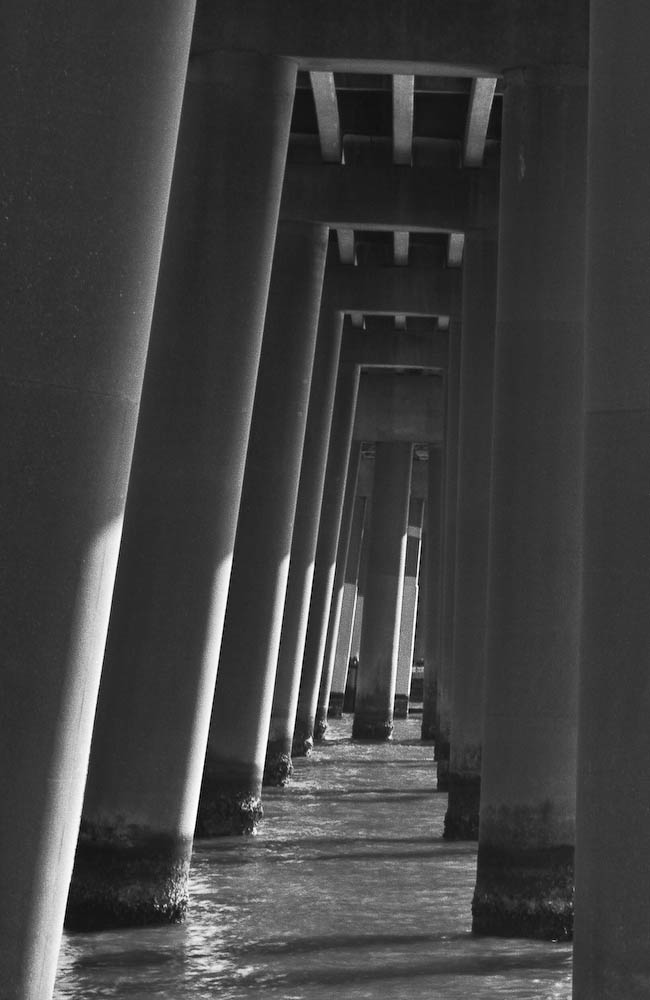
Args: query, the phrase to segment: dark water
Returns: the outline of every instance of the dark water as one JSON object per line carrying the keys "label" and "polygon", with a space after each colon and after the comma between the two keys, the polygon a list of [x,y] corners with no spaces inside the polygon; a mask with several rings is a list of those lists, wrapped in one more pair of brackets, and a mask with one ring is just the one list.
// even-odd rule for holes
{"label": "dark water", "polygon": [[447,843],[440,839],[447,796],[436,793],[432,746],[420,744],[418,717],[396,723],[395,742],[383,745],[353,744],[349,738],[351,719],[334,723],[310,760],[299,760],[291,787],[265,794],[266,817],[256,837],[198,842],[194,854],[191,908],[185,923],[177,927],[63,936],[55,1000],[110,998],[182,1000],[329,1000],[334,997],[344,1000],[435,1000],[511,998],[518,1000],[569,1000],[571,991],[571,945],[474,938],[470,935],[470,906],[475,874],[475,845]]}

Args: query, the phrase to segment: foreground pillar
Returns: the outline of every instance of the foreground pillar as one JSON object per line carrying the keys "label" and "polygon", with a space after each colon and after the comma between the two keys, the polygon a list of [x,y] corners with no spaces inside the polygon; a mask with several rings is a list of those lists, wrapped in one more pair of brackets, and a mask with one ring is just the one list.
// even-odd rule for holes
{"label": "foreground pillar", "polygon": [[3,9],[2,271],[2,373],[0,435],[2,458],[2,693],[0,697],[0,889],[0,993],[8,1000],[49,1000],[52,991],[77,834],[146,355],[195,3],[118,3],[109,6],[55,5],[16,4]]}
{"label": "foreground pillar", "polygon": [[[335,570],[324,654],[314,732],[314,739],[322,738],[327,728],[328,709],[330,704],[338,639],[341,624],[348,552],[350,547],[355,509],[356,491],[361,453],[361,442],[353,442],[350,453],[335,565]],[[342,710],[343,693],[340,704]],[[348,630],[348,647],[350,634]]]}
{"label": "foreground pillar", "polygon": [[186,93],[136,445],[76,862],[68,906],[68,925],[82,928],[179,920],[187,903],[187,878],[226,600],[258,364],[295,81],[295,65],[248,54],[210,54],[192,60]]}
{"label": "foreground pillar", "polygon": [[421,729],[421,739],[436,741],[436,750],[438,743],[438,694],[440,682],[441,662],[442,603],[441,598],[443,565],[442,560],[444,531],[443,516],[443,448],[429,445],[428,480],[426,514],[426,543],[424,547],[426,562],[426,600],[424,611],[426,618],[425,649],[423,679],[423,713]]}
{"label": "foreground pillar", "polygon": [[464,250],[459,430],[459,460],[456,545],[454,640],[454,665],[451,685],[449,795],[444,831],[446,839],[477,839],[480,796],[486,636],[487,562],[488,546],[496,287],[496,242],[494,234],[467,233]]}
{"label": "foreground pillar", "polygon": [[[278,230],[252,424],[248,450],[226,614],[196,828],[197,836],[212,836],[252,832],[262,813],[260,797],[293,529],[328,236],[327,228],[282,222]],[[291,762],[288,757],[279,763],[286,781]]]}
{"label": "foreground pillar", "polygon": [[424,510],[424,503],[422,499],[410,498],[409,509],[404,584],[400,622],[400,631],[394,712],[394,718],[407,718],[408,714],[418,601],[418,583],[421,547],[422,525]]}
{"label": "foreground pillar", "polygon": [[357,597],[357,589],[364,521],[366,510],[366,498],[358,495],[355,500],[343,582],[340,619],[334,656],[334,670],[328,708],[328,717],[341,717],[344,708],[345,694],[352,643],[352,633]]}
{"label": "foreground pillar", "polygon": [[[339,368],[326,471],[315,559],[315,564],[296,713],[292,751],[295,756],[309,753],[313,745],[316,712],[325,651],[329,613],[333,591],[337,549],[344,501],[346,477],[350,456],[359,383],[360,369],[357,364],[343,363]],[[356,458],[357,470],[360,453],[359,448]]]}
{"label": "foreground pillar", "polygon": [[575,798],[577,664],[579,631],[582,438],[586,100],[586,86],[566,72],[564,81],[550,82],[520,73],[509,78],[505,97],[502,150],[492,485],[490,528],[485,713],[477,883],[473,905],[473,931],[480,933],[562,939],[572,935]]}
{"label": "foreground pillar", "polygon": [[648,817],[650,813],[650,760],[648,664],[650,660],[650,427],[648,329],[650,310],[650,186],[647,165],[650,154],[650,132],[646,96],[650,83],[645,45],[650,31],[650,8],[640,1],[617,5],[592,1],[589,91],[589,166],[587,220],[586,419],[583,606],[580,690],[575,932],[573,986],[574,1000],[644,1000],[650,993],[650,907]]}
{"label": "foreground pillar", "polygon": [[369,554],[352,738],[378,740],[390,739],[393,728],[393,712],[396,678],[400,615],[402,602],[408,519],[408,511],[413,449],[411,444],[400,442],[377,442],[376,450],[372,514],[369,529]]}
{"label": "foreground pillar", "polygon": [[272,706],[264,775],[264,784],[284,783],[284,761],[291,756],[301,671],[313,577],[320,510],[322,501],[343,326],[343,314],[333,309],[324,298],[321,305],[296,512]]}

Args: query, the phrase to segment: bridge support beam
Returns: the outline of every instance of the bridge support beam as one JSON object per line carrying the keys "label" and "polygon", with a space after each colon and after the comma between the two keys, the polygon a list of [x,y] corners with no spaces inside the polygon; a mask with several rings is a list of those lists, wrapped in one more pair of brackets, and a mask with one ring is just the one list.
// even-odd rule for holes
{"label": "bridge support beam", "polygon": [[587,92],[584,82],[537,78],[520,71],[509,79],[504,100],[501,206],[495,369],[494,444],[491,499],[485,712],[477,883],[473,903],[473,930],[478,933],[561,939],[571,936],[573,909],[573,864],[575,819],[577,673],[581,577],[580,553],[583,404],[584,260]]}
{"label": "bridge support beam", "polygon": [[[223,635],[196,828],[197,836],[215,836],[252,832],[261,816],[261,789],[288,572],[328,238],[326,228],[281,222],[278,228],[266,318]],[[290,758],[277,763],[282,771],[290,769]]]}
{"label": "bridge support beam", "polygon": [[393,710],[396,679],[400,616],[402,600],[408,521],[408,511],[413,445],[402,442],[378,442],[376,448],[373,503],[370,524],[369,552],[353,730],[353,739],[389,740],[393,729]]}
{"label": "bridge support beam", "polygon": [[295,65],[253,55],[219,53],[193,60],[187,84],[138,429],[75,868],[68,905],[68,924],[81,927],[172,921],[181,918],[188,896],[187,880],[230,573],[268,291],[295,82]]}
{"label": "bridge support beam", "polygon": [[[313,745],[317,706],[324,659],[330,608],[333,593],[336,559],[344,501],[347,473],[350,456],[360,373],[359,365],[346,363],[339,367],[326,470],[315,559],[315,565],[294,730],[293,754],[299,756],[309,751]],[[358,468],[359,448],[356,460]]]}
{"label": "bridge support beam", "polygon": [[650,660],[650,464],[647,457],[650,438],[650,357],[648,352],[650,187],[647,164],[650,153],[650,128],[645,108],[650,79],[644,44],[650,30],[650,9],[640,1],[618,6],[596,0],[591,5],[592,33],[589,90],[589,167],[587,221],[586,418],[584,556],[576,861],[576,904],[573,987],[575,1000],[641,1000],[650,990],[648,880],[650,862],[647,818],[650,812],[650,743],[646,721],[650,710],[648,667]]}
{"label": "bridge support beam", "polygon": [[311,389],[309,403],[283,618],[265,764],[264,784],[285,784],[288,776],[282,763],[291,756],[310,601],[312,589],[320,512],[322,502],[343,326],[343,314],[333,309],[324,298],[321,304]]}
{"label": "bridge support beam", "polygon": [[470,233],[465,241],[463,272],[463,311],[460,369],[459,435],[454,633],[454,663],[451,685],[449,796],[444,832],[446,839],[478,839],[486,633],[487,568],[493,393],[497,241]]}

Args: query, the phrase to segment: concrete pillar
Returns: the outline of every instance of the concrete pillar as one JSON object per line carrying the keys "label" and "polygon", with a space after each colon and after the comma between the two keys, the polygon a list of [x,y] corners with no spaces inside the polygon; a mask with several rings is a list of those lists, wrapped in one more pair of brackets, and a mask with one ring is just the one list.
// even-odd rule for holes
{"label": "concrete pillar", "polygon": [[443,567],[442,559],[444,526],[443,519],[443,490],[444,486],[443,467],[443,448],[429,446],[427,503],[425,512],[426,522],[426,543],[425,547],[426,569],[426,603],[424,608],[426,619],[425,648],[423,680],[423,713],[421,729],[421,739],[428,740],[438,741],[438,714],[437,709],[441,667],[442,602],[441,598]]}
{"label": "concrete pillar", "polygon": [[502,144],[492,484],[490,523],[485,709],[477,884],[473,904],[474,932],[557,939],[570,937],[572,924],[575,803],[577,665],[579,632],[583,374],[586,109],[586,85],[559,72],[547,81],[522,72],[509,76],[505,97]]}
{"label": "concrete pillar", "polygon": [[229,579],[264,320],[295,82],[295,64],[254,55],[214,53],[192,59],[186,92],[125,520],[74,875],[68,904],[68,923],[72,928],[179,920],[187,903],[187,879]]}
{"label": "concrete pillar", "polygon": [[76,842],[150,328],[195,3],[144,2],[138,6],[119,0],[111,5],[15,4],[3,8],[2,124],[2,288],[0,448],[2,452],[2,542],[0,546],[2,659],[0,710],[0,889],[0,993],[11,1000],[50,1000]]}
{"label": "concrete pillar", "polygon": [[355,606],[350,648],[349,668],[344,695],[344,713],[350,713],[354,711],[354,705],[356,697],[356,691],[363,619],[363,613],[367,581],[370,534],[368,529],[371,522],[372,512],[372,494],[366,498],[366,506],[364,518],[364,528],[361,544],[357,582],[357,596]]}
{"label": "concrete pillar", "polygon": [[356,491],[361,453],[361,442],[352,442],[349,460],[335,565],[335,571],[325,646],[314,732],[314,738],[321,738],[327,728],[327,719],[334,674],[337,644],[342,617],[342,611],[348,552],[350,545],[356,501]]}
{"label": "concrete pillar", "polygon": [[[278,229],[258,378],[221,649],[196,828],[198,836],[213,836],[252,832],[262,813],[260,798],[292,538],[328,237],[326,227],[282,222]],[[288,756],[280,764],[286,781],[291,762]]]}
{"label": "concrete pillar", "polygon": [[643,1000],[650,990],[650,907],[648,820],[650,813],[649,664],[650,660],[650,460],[650,358],[647,333],[650,310],[650,179],[647,168],[650,151],[650,124],[647,113],[649,74],[646,46],[650,25],[650,8],[639,0],[621,5],[592,0],[589,90],[589,158],[587,214],[586,406],[583,606],[579,709],[575,927],[573,988],[575,1000]]}
{"label": "concrete pillar", "polygon": [[[360,372],[359,365],[347,362],[340,364],[329,446],[315,560],[315,564],[295,722],[292,753],[296,755],[308,754],[312,749],[316,714],[336,565],[336,558],[343,508],[347,471],[350,458]],[[359,449],[356,464],[358,470]]]}
{"label": "concrete pillar", "polygon": [[492,425],[497,249],[495,237],[476,232],[467,234],[464,248],[462,337],[461,342],[458,484],[456,548],[454,639],[454,663],[451,688],[451,735],[448,808],[445,819],[444,836],[448,839],[478,839],[486,634],[487,569]]}
{"label": "concrete pillar", "polygon": [[411,497],[409,507],[405,569],[403,596],[400,617],[400,630],[394,713],[394,718],[407,718],[408,714],[418,601],[418,583],[421,548],[422,525],[424,510],[424,500]]}
{"label": "concrete pillar", "polygon": [[437,764],[438,790],[448,791],[451,724],[451,691],[454,655],[455,583],[457,509],[459,404],[460,386],[460,333],[458,324],[452,324],[449,339],[449,360],[446,384],[447,401],[443,461],[443,492],[442,505],[443,527],[441,557],[442,565],[442,575],[440,597],[440,666],[438,674],[434,729],[436,743],[434,753]]}
{"label": "concrete pillar", "polygon": [[282,763],[291,754],[310,599],[311,595],[319,520],[323,492],[343,326],[343,314],[332,308],[324,298],[321,306],[309,403],[284,609],[263,781],[266,785],[284,781]]}
{"label": "concrete pillar", "polygon": [[374,492],[369,534],[368,568],[352,738],[380,740],[390,739],[393,728],[393,712],[396,678],[400,615],[402,602],[413,448],[411,444],[400,442],[378,442],[376,446]]}
{"label": "concrete pillar", "polygon": [[331,691],[329,699],[328,717],[341,717],[343,711],[352,641],[352,633],[357,597],[357,588],[364,521],[366,509],[366,498],[358,495],[355,500],[343,582],[340,619],[334,654],[334,667]]}

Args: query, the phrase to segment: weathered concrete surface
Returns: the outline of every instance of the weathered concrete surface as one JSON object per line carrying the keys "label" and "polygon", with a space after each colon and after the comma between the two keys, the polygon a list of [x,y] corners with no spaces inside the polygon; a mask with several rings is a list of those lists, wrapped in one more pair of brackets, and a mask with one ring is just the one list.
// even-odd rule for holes
{"label": "weathered concrete surface", "polygon": [[3,132],[0,255],[2,381],[1,385],[2,519],[1,566],[2,695],[0,699],[0,886],[0,990],[5,997],[36,1000],[51,997],[79,821],[154,299],[193,18],[194,2],[147,2],[137,5],[119,1],[110,5],[16,4],[3,9],[1,83]]}
{"label": "weathered concrete surface", "polygon": [[439,443],[442,438],[443,392],[442,379],[435,374],[421,373],[400,375],[375,372],[364,372],[361,377],[354,433],[355,440],[370,441],[424,442]]}

